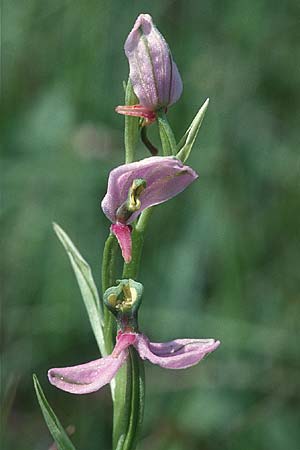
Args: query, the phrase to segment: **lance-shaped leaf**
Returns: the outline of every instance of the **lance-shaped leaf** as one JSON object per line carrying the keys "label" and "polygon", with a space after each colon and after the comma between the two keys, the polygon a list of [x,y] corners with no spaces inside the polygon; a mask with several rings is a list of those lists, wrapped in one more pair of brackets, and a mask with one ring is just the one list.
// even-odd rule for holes
{"label": "lance-shaped leaf", "polygon": [[52,436],[56,443],[59,450],[76,450],[74,446],[65,431],[47,400],[41,387],[36,375],[33,375],[34,386],[38,401],[44,417],[47,426]]}
{"label": "lance-shaped leaf", "polygon": [[205,114],[209,103],[209,99],[207,99],[201,107],[192,122],[190,126],[180,141],[177,147],[178,149],[177,158],[184,162],[188,159],[196,139],[203,120]]}
{"label": "lance-shaped leaf", "polygon": [[54,230],[65,249],[68,255],[80,288],[81,293],[97,343],[101,353],[104,357],[106,354],[103,332],[103,325],[102,310],[100,304],[98,292],[91,271],[90,267],[80,254],[79,252],[68,236],[58,224],[53,223]]}

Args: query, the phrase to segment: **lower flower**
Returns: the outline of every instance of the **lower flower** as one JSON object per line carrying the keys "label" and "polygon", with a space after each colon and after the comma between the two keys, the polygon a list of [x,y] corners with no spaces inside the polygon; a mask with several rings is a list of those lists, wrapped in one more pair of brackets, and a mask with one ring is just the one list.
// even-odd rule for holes
{"label": "lower flower", "polygon": [[220,342],[213,339],[177,339],[169,342],[161,343],[152,343],[144,334],[129,332],[123,332],[119,331],[115,347],[111,355],[80,365],[62,368],[53,368],[48,371],[49,382],[58,388],[71,393],[78,394],[84,394],[96,391],[111,381],[128,357],[128,347],[133,345],[143,360],[147,360],[164,368],[171,369],[184,369],[192,366],[196,364],[220,345]]}

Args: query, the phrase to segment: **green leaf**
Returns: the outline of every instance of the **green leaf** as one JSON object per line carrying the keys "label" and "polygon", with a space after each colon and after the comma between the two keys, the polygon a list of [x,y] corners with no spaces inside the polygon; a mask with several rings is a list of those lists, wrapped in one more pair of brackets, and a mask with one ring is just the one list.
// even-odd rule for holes
{"label": "green leaf", "polygon": [[47,400],[45,396],[38,380],[34,373],[33,380],[34,386],[38,401],[44,417],[47,426],[52,436],[56,443],[59,450],[76,450],[74,446],[65,431]]}
{"label": "green leaf", "polygon": [[58,224],[53,223],[54,230],[65,249],[68,255],[80,288],[81,293],[98,346],[102,355],[106,355],[103,332],[103,312],[100,304],[98,292],[91,271],[90,267],[80,254],[68,236]]}
{"label": "green leaf", "polygon": [[193,120],[191,124],[177,146],[178,152],[176,156],[183,162],[187,160],[189,156],[196,139],[203,120],[205,114],[209,103],[209,99],[207,99],[201,107]]}

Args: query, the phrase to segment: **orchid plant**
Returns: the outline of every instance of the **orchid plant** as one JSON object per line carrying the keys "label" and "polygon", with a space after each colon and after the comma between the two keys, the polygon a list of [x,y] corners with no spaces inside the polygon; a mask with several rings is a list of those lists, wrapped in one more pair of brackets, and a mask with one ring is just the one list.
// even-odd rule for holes
{"label": "orchid plant", "polygon": [[[61,390],[75,394],[91,393],[110,383],[112,398],[114,406],[113,450],[131,450],[135,448],[144,413],[144,359],[167,369],[185,369],[196,364],[220,345],[219,340],[194,338],[176,339],[162,343],[153,342],[139,330],[138,317],[144,290],[143,285],[137,281],[145,233],[154,206],[165,202],[182,192],[198,178],[197,172],[185,164],[194,144],[208,104],[208,99],[198,112],[181,140],[177,142],[167,118],[167,109],[178,100],[182,92],[182,81],[166,41],[154,25],[150,14],[141,14],[137,19],[125,43],[125,53],[128,59],[130,72],[126,88],[125,105],[116,107],[117,112],[125,115],[125,163],[114,169],[109,174],[107,191],[101,203],[102,210],[111,223],[109,235],[104,246],[102,265],[102,296],[99,295],[89,266],[62,228],[55,224],[54,230],[65,248],[72,264],[102,357],[76,366],[49,369],[48,376],[50,383]],[[75,448],[46,399],[38,380],[34,375],[34,383],[37,395],[45,420],[58,448],[62,450]],[[161,151],[154,147],[146,135],[146,128],[154,122],[158,123],[158,129],[161,142]],[[136,161],[135,152],[139,135],[152,156]],[[119,252],[124,261],[123,273],[118,275],[116,262]]]}

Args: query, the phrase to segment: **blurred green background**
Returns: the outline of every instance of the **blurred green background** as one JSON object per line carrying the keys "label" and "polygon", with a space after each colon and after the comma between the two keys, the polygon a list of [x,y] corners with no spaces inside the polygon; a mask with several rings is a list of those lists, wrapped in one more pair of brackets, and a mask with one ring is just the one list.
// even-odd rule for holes
{"label": "blurred green background", "polygon": [[[154,340],[167,340],[178,337],[215,337],[222,341],[221,347],[204,362],[186,371],[166,371],[146,363],[147,391],[145,422],[138,450],[233,450],[248,449],[297,450],[299,446],[299,278],[300,204],[299,173],[300,76],[299,72],[300,38],[299,28],[300,5],[297,0],[120,1],[2,0],[2,21],[1,180],[4,192],[2,206],[2,362],[3,443],[5,450],[43,450],[50,447],[52,440],[44,423],[33,391],[32,372],[36,372],[50,402],[65,426],[72,424],[77,428],[72,440],[79,450],[110,450],[111,402],[108,388],[87,396],[74,396],[57,390],[47,383],[46,372],[49,367],[77,364],[98,357],[97,349],[70,264],[51,227],[53,219],[65,229],[91,265],[99,287],[101,255],[109,224],[98,205],[104,195],[109,170],[123,161],[123,117],[114,113],[114,106],[123,103],[122,81],[127,78],[128,68],[123,49],[124,41],[139,12],[150,12],[170,45],[184,82],[184,95],[169,112],[169,118],[179,139],[203,101],[210,96],[211,103],[189,163],[200,173],[199,181],[178,197],[155,210],[147,235],[140,278],[146,288],[141,314],[141,328]],[[150,134],[155,141],[157,130],[154,124]],[[140,145],[139,159],[148,155]]]}

